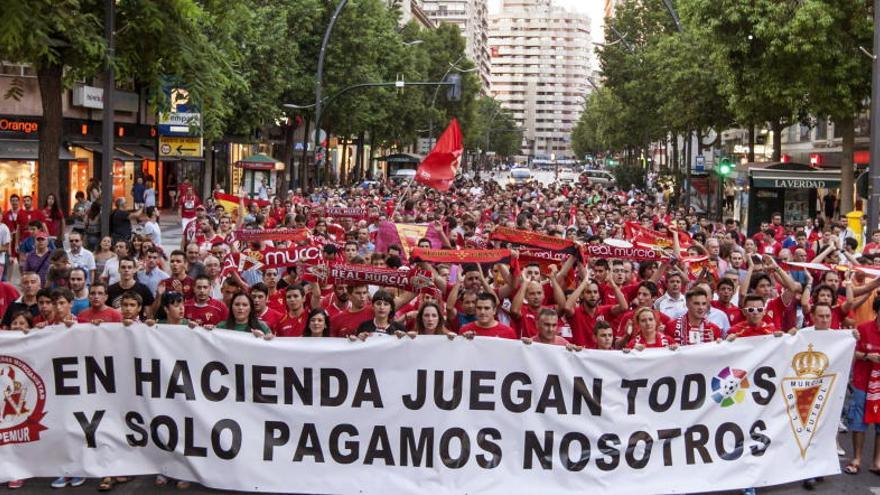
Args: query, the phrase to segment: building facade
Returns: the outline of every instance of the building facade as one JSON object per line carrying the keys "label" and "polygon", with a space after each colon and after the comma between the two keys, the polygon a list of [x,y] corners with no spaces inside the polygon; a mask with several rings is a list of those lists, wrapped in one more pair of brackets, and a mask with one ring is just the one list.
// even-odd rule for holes
{"label": "building facade", "polygon": [[522,156],[529,160],[546,160],[575,159],[571,147],[571,133],[580,115],[589,85],[587,78],[591,73],[591,53],[590,20],[586,15],[574,13],[553,5],[550,0],[504,0],[500,12],[489,17],[489,47],[492,71],[491,76],[492,95],[511,113],[523,131]]}
{"label": "building facade", "polygon": [[488,0],[421,0],[421,8],[435,24],[448,23],[457,25],[466,41],[466,53],[468,57],[477,67],[484,94],[489,94],[491,81],[490,76],[491,72],[488,45]]}

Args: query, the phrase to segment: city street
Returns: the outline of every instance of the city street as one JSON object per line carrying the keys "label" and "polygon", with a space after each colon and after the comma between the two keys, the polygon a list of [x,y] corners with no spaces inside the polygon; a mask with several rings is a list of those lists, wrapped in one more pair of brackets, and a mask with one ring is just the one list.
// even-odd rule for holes
{"label": "city street", "polygon": [[[830,477],[823,482],[818,484],[814,493],[833,495],[880,495],[880,476],[871,473],[864,469],[857,475],[848,475],[842,474]],[[154,477],[150,476],[141,476],[127,483],[119,485],[111,493],[124,494],[165,493],[182,493],[172,487],[158,488],[153,485]],[[50,488],[51,479],[28,480],[24,488],[15,491],[15,493],[38,495],[60,493]],[[810,492],[804,490],[800,483],[793,483],[773,487],[758,489],[758,494],[787,495],[799,495]],[[63,493],[79,494],[84,493],[94,493],[97,481],[90,480],[80,488],[66,488]],[[240,493],[231,491],[214,490],[195,485],[184,493],[200,494],[223,493]],[[850,434],[840,434],[839,438],[842,444],[848,449]],[[737,495],[739,491],[725,491],[723,492],[711,492],[723,495]],[[870,452],[871,444],[866,447],[866,452]],[[553,494],[552,490],[548,489],[548,494]]]}

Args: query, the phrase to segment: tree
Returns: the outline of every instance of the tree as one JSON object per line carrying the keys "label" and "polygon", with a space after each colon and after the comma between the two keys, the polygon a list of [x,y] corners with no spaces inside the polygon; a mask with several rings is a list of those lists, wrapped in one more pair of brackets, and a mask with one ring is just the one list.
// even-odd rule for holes
{"label": "tree", "polygon": [[802,72],[810,76],[806,79],[809,112],[822,120],[830,116],[835,124],[836,132],[842,136],[842,148],[840,209],[842,214],[852,210],[854,165],[853,161],[855,138],[854,119],[864,110],[871,93],[871,60],[860,52],[859,46],[871,46],[873,32],[871,14],[867,11],[865,3],[857,0],[805,0],[790,21],[791,39],[796,42],[788,48],[800,62]]}
{"label": "tree", "polygon": [[781,132],[786,126],[806,119],[807,79],[813,76],[804,72],[801,62],[790,49],[799,42],[790,25],[790,21],[799,11],[801,2],[780,2],[776,0],[756,0],[748,2],[705,0],[687,0],[681,4],[682,20],[688,29],[704,33],[709,55],[720,74],[721,93],[726,96],[728,108],[743,127],[767,122],[773,133],[773,160],[779,160],[781,156]]}
{"label": "tree", "polygon": [[[40,132],[39,158],[40,162],[39,188],[40,202],[50,193],[59,194],[59,167],[58,152],[61,145],[62,113],[61,101],[64,90],[76,80],[95,78],[108,62],[113,64],[121,87],[145,89],[154,108],[161,104],[167,84],[187,89],[192,103],[202,109],[204,133],[209,138],[221,135],[223,119],[230,113],[228,101],[224,99],[224,90],[239,79],[227,59],[205,34],[230,26],[234,20],[218,15],[212,17],[195,0],[120,1],[116,3],[117,13],[116,49],[110,60],[101,31],[104,15],[103,2],[83,0],[36,0],[27,2],[8,2],[0,19],[0,57],[14,62],[31,64],[37,72],[44,117]],[[234,2],[204,1],[209,7],[234,7]]]}
{"label": "tree", "polygon": [[502,157],[508,157],[520,153],[522,139],[522,135],[510,111],[502,108],[501,103],[491,97],[485,96],[477,99],[475,116],[465,137],[465,147],[469,149],[479,149],[493,152]]}

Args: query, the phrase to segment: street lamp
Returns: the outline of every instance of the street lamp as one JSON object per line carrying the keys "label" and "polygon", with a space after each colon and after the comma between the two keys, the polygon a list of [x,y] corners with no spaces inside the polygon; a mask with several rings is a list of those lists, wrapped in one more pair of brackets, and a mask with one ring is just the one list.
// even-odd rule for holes
{"label": "street lamp", "polygon": [[[868,238],[878,227],[878,221],[880,221],[880,184],[880,67],[877,56],[880,51],[880,8],[880,0],[874,0],[874,20],[872,74],[871,106],[870,111],[871,117],[869,181],[868,202],[868,224],[869,230],[867,234]],[[847,157],[848,160],[852,161],[852,157]]]}
{"label": "street lamp", "polygon": [[[457,72],[461,74],[474,72],[480,69],[477,67],[466,69],[461,69],[457,64],[467,55],[462,54],[453,62],[449,63],[449,67],[441,78],[441,81],[445,81],[451,71],[455,70]],[[433,112],[435,108],[436,101],[440,87],[439,85],[433,95],[430,107],[431,111],[430,115],[428,140],[434,141],[434,123]]]}

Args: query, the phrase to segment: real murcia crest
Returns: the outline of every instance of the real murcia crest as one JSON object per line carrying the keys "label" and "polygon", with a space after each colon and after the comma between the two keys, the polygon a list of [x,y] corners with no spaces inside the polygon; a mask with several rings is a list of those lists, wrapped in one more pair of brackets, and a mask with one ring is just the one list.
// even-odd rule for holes
{"label": "real murcia crest", "polygon": [[825,406],[836,382],[837,374],[825,374],[830,363],[826,354],[814,350],[811,343],[806,351],[796,354],[792,360],[791,366],[795,373],[796,377],[783,377],[781,384],[787,415],[794,435],[799,447],[802,459],[806,457],[806,453],[819,426]]}

